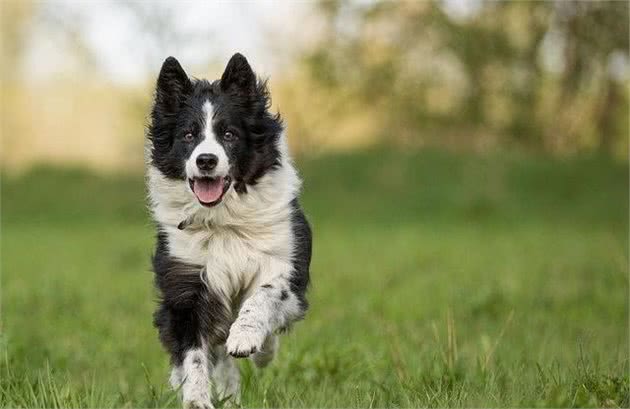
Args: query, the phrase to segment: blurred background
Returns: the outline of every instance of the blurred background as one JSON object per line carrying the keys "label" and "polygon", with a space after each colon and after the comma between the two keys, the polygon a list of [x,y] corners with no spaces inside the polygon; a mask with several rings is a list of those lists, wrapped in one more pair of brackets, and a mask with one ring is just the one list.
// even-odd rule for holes
{"label": "blurred background", "polygon": [[216,79],[234,51],[244,53],[260,77],[269,78],[274,107],[286,120],[290,145],[305,182],[303,204],[315,230],[310,317],[289,336],[279,361],[262,376],[244,363],[245,406],[361,407],[372,406],[627,406],[629,402],[628,361],[628,287],[629,13],[627,1],[487,1],[483,0],[272,2],[29,1],[5,0],[0,3],[2,39],[1,151],[2,191],[2,294],[0,403],[6,407],[127,406],[178,406],[165,387],[167,359],[150,324],[154,301],[149,263],[154,233],[145,207],[143,179],[144,130],[157,74],[165,57],[175,55],[190,75]]}
{"label": "blurred background", "polygon": [[168,2],[35,2],[27,1],[3,1],[3,132],[2,163],[6,171],[25,169],[37,162],[75,163],[99,169],[139,170],[142,166],[142,135],[155,78],[166,55],[175,55],[193,76],[217,78],[229,57],[237,50],[247,55],[261,76],[270,77],[275,108],[281,110],[291,130],[292,147],[297,154],[313,155],[335,150],[349,150],[382,144],[414,149],[432,146],[479,152],[500,148],[528,150],[556,155],[597,152],[625,159],[628,148],[628,6],[626,2],[495,2],[476,0],[385,2],[361,1],[230,3],[186,3],[186,7]]}

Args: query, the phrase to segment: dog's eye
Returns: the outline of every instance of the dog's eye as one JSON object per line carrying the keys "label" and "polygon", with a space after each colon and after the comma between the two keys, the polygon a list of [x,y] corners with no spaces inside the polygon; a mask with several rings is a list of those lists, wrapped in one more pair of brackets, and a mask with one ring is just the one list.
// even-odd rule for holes
{"label": "dog's eye", "polygon": [[230,131],[226,131],[223,136],[223,138],[224,140],[230,142],[228,141],[232,141],[237,138],[236,137],[234,133]]}
{"label": "dog's eye", "polygon": [[194,135],[191,133],[187,133],[184,137],[184,141],[187,142],[192,142],[194,139]]}

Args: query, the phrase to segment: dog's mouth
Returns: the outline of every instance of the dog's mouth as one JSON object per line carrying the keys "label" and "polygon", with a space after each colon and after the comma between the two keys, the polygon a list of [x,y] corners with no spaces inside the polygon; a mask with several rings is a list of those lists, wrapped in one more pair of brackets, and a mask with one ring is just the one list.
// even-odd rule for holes
{"label": "dog's mouth", "polygon": [[222,198],[229,188],[231,183],[231,179],[228,175],[224,177],[196,177],[188,180],[191,189],[201,204],[208,207],[214,206],[221,202]]}

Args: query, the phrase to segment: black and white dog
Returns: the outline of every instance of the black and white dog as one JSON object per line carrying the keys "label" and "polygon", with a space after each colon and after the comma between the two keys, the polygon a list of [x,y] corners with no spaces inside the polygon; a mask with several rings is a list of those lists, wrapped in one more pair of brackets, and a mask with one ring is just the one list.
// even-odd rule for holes
{"label": "black and white dog", "polygon": [[161,341],[171,356],[172,368],[170,380],[172,387],[181,388],[185,407],[212,408],[211,388],[215,390],[215,399],[240,401],[239,371],[234,358],[250,357],[258,367],[270,363],[278,346],[277,334],[304,316],[307,306],[305,295],[308,282],[311,253],[311,230],[297,200],[301,182],[289,156],[281,117],[270,113],[270,97],[265,82],[257,79],[244,55],[234,54],[219,81],[190,79],[174,57],[166,58],[159,75],[147,138],[147,180],[150,208],[157,227],[157,245],[153,259],[156,285],[160,294],[160,305],[154,316]]}

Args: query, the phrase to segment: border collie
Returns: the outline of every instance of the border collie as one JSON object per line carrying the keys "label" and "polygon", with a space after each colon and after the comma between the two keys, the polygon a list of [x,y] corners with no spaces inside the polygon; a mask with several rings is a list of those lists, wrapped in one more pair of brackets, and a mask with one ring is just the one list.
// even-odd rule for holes
{"label": "border collie", "polygon": [[278,345],[277,334],[304,316],[307,306],[305,295],[308,282],[311,253],[311,230],[298,202],[301,182],[289,156],[283,123],[279,115],[270,114],[270,96],[265,82],[257,78],[245,57],[237,53],[230,59],[219,81],[189,78],[176,59],[171,56],[164,61],[158,78],[147,136],[147,184],[150,209],[157,226],[157,243],[153,259],[153,266],[160,302],[153,319],[161,341],[170,356],[172,365],[170,384],[181,390],[184,406],[192,408],[212,408],[212,399],[240,401],[239,371],[235,358],[250,357],[257,366],[263,367],[272,360]]}

